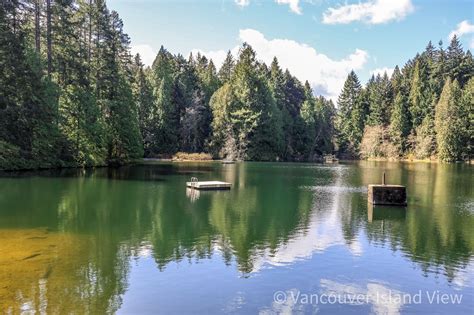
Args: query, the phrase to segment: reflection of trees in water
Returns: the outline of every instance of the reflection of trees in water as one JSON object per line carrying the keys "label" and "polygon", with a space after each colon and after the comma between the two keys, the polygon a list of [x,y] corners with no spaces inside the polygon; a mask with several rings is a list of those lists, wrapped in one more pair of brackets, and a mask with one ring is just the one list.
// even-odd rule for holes
{"label": "reflection of trees in water", "polygon": [[[461,268],[465,268],[474,253],[474,214],[468,205],[461,204],[473,198],[472,167],[463,165],[424,164],[416,163],[389,169],[388,175],[407,184],[409,205],[406,211],[405,218],[386,218],[382,217],[366,225],[367,236],[371,242],[380,244],[389,243],[393,250],[400,249],[407,254],[413,260],[419,263],[425,272],[443,273],[450,281],[455,276],[455,272]],[[373,180],[374,172],[361,172],[364,182],[367,183]],[[380,214],[380,210],[373,209],[375,214]],[[388,164],[391,166],[400,164]],[[384,170],[380,169],[379,173]]]}
{"label": "reflection of trees in water", "polygon": [[[236,189],[229,194],[212,194],[209,216],[210,223],[216,231],[224,244],[228,244],[227,248],[231,247],[239,269],[242,273],[249,273],[253,271],[256,259],[261,256],[263,251],[274,251],[280,246],[285,244],[295,234],[300,232],[308,224],[311,199],[311,195],[299,189],[300,183],[297,177],[291,175],[291,170],[285,168],[286,176],[275,176],[274,172],[282,171],[262,168],[251,165],[240,165],[235,169],[237,174],[235,182]],[[254,169],[241,170],[246,167],[256,167]],[[245,175],[245,183],[243,177],[239,176],[243,171]],[[245,189],[238,189],[238,187],[245,187]],[[265,176],[267,171],[269,176]]]}
{"label": "reflection of trees in water", "polygon": [[[128,168],[112,171],[105,169],[91,174],[89,178],[75,178],[68,182],[70,192],[58,202],[60,218],[57,226],[69,231],[85,231],[110,244],[104,251],[117,251],[120,244],[135,248],[143,241],[153,244],[153,255],[161,270],[171,261],[206,259],[216,247],[222,252],[226,263],[236,260],[239,270],[245,273],[252,272],[258,259],[265,251],[270,256],[311,225],[312,213],[330,214],[333,208],[347,246],[352,247],[361,229],[365,229],[370,241],[389,244],[393,249],[400,248],[426,269],[444,267],[447,275],[457,268],[466,264],[474,250],[473,214],[468,209],[451,208],[459,200],[468,200],[473,195],[470,168],[460,165],[415,164],[379,163],[361,163],[361,168],[341,167],[317,170],[294,167],[260,167],[258,163],[216,167],[181,164],[170,166]],[[410,207],[404,220],[386,220],[383,230],[376,223],[367,224],[367,206],[365,193],[343,190],[348,187],[363,188],[369,183],[380,182],[384,169],[389,183],[405,183],[408,187]],[[223,178],[232,182],[235,187],[229,192],[203,192],[193,204],[186,197],[184,183],[192,174],[204,179]],[[323,185],[342,186],[342,190],[315,194],[299,189],[305,175],[309,184],[317,180]],[[139,178],[161,178],[163,181],[147,182]],[[106,181],[103,177],[121,179],[117,181]],[[161,176],[162,172],[180,176]],[[326,196],[328,200],[317,200]]]}
{"label": "reflection of trees in water", "polygon": [[[416,164],[387,164],[388,181],[407,183],[410,206],[405,219],[386,220],[382,229],[378,220],[367,224],[367,201],[364,193],[344,190],[311,192],[299,188],[304,185],[363,187],[368,183],[379,182],[384,168],[371,168],[371,164],[362,164],[362,169],[346,167],[339,175],[336,168],[325,170],[306,169],[302,167],[260,167],[258,163],[227,166],[222,171],[217,167],[204,166],[193,173],[193,166],[140,167],[115,170],[101,169],[85,172],[79,177],[59,177],[54,180],[42,177],[27,177],[19,179],[4,179],[0,199],[0,229],[31,229],[39,226],[46,227],[55,235],[69,235],[73,240],[62,242],[69,245],[57,256],[61,261],[48,282],[49,295],[62,290],[71,296],[60,300],[52,296],[48,296],[48,306],[67,307],[67,302],[87,310],[113,311],[119,308],[122,295],[127,285],[130,256],[142,254],[144,244],[151,244],[153,257],[162,271],[170,261],[207,259],[218,248],[226,264],[230,264],[234,258],[240,271],[246,274],[255,270],[262,257],[282,255],[281,248],[304,236],[318,221],[337,224],[342,233],[341,239],[348,247],[354,248],[357,236],[364,228],[370,242],[388,244],[395,250],[399,247],[427,270],[433,267],[444,267],[449,279],[459,266],[464,266],[474,251],[474,215],[468,206],[464,208],[450,206],[472,197],[471,170],[454,172],[455,166]],[[190,175],[197,175],[202,179],[221,178],[233,183],[233,190],[226,192],[204,192],[193,203],[187,199],[184,184]],[[314,238],[315,246],[310,250],[324,250],[323,240]],[[43,276],[33,273],[34,279],[27,279],[29,283],[39,283]],[[162,170],[177,176],[163,176]],[[327,236],[328,231],[321,230],[321,236]],[[62,274],[71,276],[54,279]]]}
{"label": "reflection of trees in water", "polygon": [[[93,172],[88,171],[80,176],[61,174],[49,175],[57,178],[53,181],[43,178],[24,178],[28,183],[26,188],[24,182],[12,187],[7,196],[19,196],[6,200],[10,205],[1,209],[8,208],[24,212],[21,222],[28,226],[48,226],[53,229],[90,235],[98,241],[97,257],[111,257],[125,246],[137,252],[143,242],[153,244],[153,255],[160,269],[164,268],[170,261],[201,259],[209,257],[215,248],[220,249],[228,265],[234,257],[242,272],[252,272],[252,262],[261,250],[278,248],[303,226],[308,224],[311,199],[310,193],[300,191],[297,176],[292,176],[287,168],[281,172],[289,172],[288,177],[275,180],[270,168],[268,176],[253,176],[246,168],[247,164],[227,166],[222,174],[218,169],[214,175],[207,166],[197,168],[199,176],[223,176],[227,179],[233,179],[235,187],[231,192],[214,192],[204,193],[192,204],[186,199],[185,190],[180,186],[186,180],[193,165],[180,164],[171,168],[166,166],[155,168],[140,167],[115,170],[99,169]],[[182,178],[162,176],[164,181],[151,182],[140,181],[139,178],[159,178],[162,169],[171,174],[183,174]],[[25,191],[38,192],[37,196],[28,201],[20,197]],[[10,223],[2,220],[3,223],[17,226],[17,214]],[[9,214],[5,211],[2,216]]]}
{"label": "reflection of trees in water", "polygon": [[[225,168],[224,175],[225,179],[233,178],[234,188],[230,191],[201,192],[199,197],[191,203],[184,198],[183,194],[184,190],[177,190],[173,187],[165,185],[159,186],[159,200],[155,205],[151,238],[154,248],[154,256],[160,268],[164,267],[168,262],[185,259],[200,259],[209,257],[215,248],[220,250],[226,264],[230,264],[234,257],[241,272],[247,273],[253,270],[253,262],[262,250],[271,249],[287,241],[307,217],[310,202],[303,199],[297,183],[292,184],[284,180],[279,181],[272,177],[253,176],[243,169],[247,165],[243,164]],[[303,194],[310,198],[310,194]],[[307,205],[301,203],[306,201]]]}
{"label": "reflection of trees in water", "polygon": [[[453,203],[459,205],[459,200],[468,200],[473,194],[471,180],[472,170],[461,165],[413,164],[386,163],[382,167],[380,163],[361,163],[361,168],[342,167],[323,171],[310,171],[297,168],[260,168],[252,164],[236,165],[226,169],[224,177],[232,180],[235,189],[228,193],[211,192],[202,194],[198,200],[190,206],[182,203],[183,196],[166,185],[161,186],[159,195],[163,196],[156,208],[152,240],[155,246],[155,256],[161,267],[170,261],[186,257],[203,258],[210,254],[214,248],[220,248],[227,264],[235,257],[240,270],[245,273],[251,272],[261,255],[271,255],[309,227],[314,219],[326,220],[334,212],[336,222],[341,225],[343,239],[351,249],[357,246],[357,235],[364,229],[370,242],[389,245],[394,250],[401,248],[412,260],[420,262],[424,269],[444,267],[447,277],[455,270],[466,265],[474,250],[473,214],[467,208],[452,208]],[[410,206],[404,218],[387,218],[382,229],[378,220],[367,225],[367,202],[364,191],[343,190],[352,187],[358,189],[370,183],[380,183],[383,171],[387,171],[387,181],[394,183],[404,183],[408,186]],[[330,185],[340,187],[339,191],[325,191],[312,194],[298,189],[303,175],[309,175],[309,185],[316,179],[321,186]],[[172,206],[174,211],[164,210]]]}

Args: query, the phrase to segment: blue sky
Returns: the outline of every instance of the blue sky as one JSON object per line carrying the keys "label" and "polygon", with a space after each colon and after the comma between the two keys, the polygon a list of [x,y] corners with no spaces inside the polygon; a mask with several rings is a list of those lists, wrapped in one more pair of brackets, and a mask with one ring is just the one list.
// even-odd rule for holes
{"label": "blue sky", "polygon": [[309,80],[316,94],[323,94],[335,99],[348,71],[354,69],[364,84],[372,72],[378,69],[392,69],[396,64],[401,65],[424,49],[430,39],[436,44],[442,39],[447,46],[450,34],[457,32],[465,49],[474,49],[474,2],[466,0],[362,0],[358,1],[296,0],[133,0],[108,0],[108,6],[119,13],[124,21],[126,31],[132,39],[132,50],[141,54],[146,63],[150,63],[162,44],[173,53],[180,53],[186,56],[192,51],[199,51],[211,57],[219,64],[229,48],[237,55],[237,47],[245,40],[256,49],[258,58],[268,63],[275,54],[279,58],[281,66],[288,69],[302,81]]}

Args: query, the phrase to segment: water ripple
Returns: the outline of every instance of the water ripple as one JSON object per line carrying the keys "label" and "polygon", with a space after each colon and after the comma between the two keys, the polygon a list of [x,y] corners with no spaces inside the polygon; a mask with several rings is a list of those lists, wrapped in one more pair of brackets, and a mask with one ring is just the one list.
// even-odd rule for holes
{"label": "water ripple", "polygon": [[334,193],[342,193],[340,192],[347,193],[366,193],[368,189],[364,186],[357,187],[343,186],[300,186],[301,189],[313,191],[320,191]]}

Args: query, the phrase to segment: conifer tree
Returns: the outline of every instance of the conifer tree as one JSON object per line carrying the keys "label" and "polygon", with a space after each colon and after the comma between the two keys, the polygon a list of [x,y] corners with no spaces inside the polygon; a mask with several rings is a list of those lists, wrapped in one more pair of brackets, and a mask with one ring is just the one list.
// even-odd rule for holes
{"label": "conifer tree", "polygon": [[178,147],[179,109],[172,103],[174,82],[173,77],[173,66],[174,68],[173,56],[162,46],[152,66],[152,80],[154,89],[154,93],[157,110],[155,115],[154,128],[152,132],[153,138],[150,148],[151,152],[156,153],[173,153],[177,151]]}
{"label": "conifer tree", "polygon": [[233,70],[234,72],[235,63],[234,59],[230,50],[227,53],[226,57],[218,73],[219,80],[220,80],[222,84],[229,82],[232,76]]}
{"label": "conifer tree", "polygon": [[408,107],[408,101],[404,94],[400,90],[396,95],[393,107],[391,112],[390,125],[390,131],[392,139],[398,150],[399,154],[403,154],[406,144],[406,139],[410,132],[410,123]]}
{"label": "conifer tree", "polygon": [[436,108],[436,112],[435,125],[437,133],[438,156],[441,161],[448,162],[460,160],[463,156],[466,146],[465,140],[467,139],[466,120],[468,119],[463,111],[463,105],[461,101],[461,90],[456,80],[452,81],[449,77],[443,88],[443,90]]}
{"label": "conifer tree", "polygon": [[294,120],[290,113],[290,110],[288,105],[289,99],[288,93],[290,95],[292,81],[286,77],[279,65],[277,58],[274,56],[270,69],[269,83],[273,98],[274,98],[276,107],[280,113],[282,126],[283,146],[282,156],[285,160],[294,154],[294,143],[292,143],[293,129],[293,124]]}
{"label": "conifer tree", "polygon": [[106,118],[105,123],[107,124],[108,138],[108,160],[112,163],[122,163],[143,156],[143,146],[138,123],[138,110],[135,106],[131,85],[132,75],[129,70],[129,66],[131,63],[129,52],[128,54],[130,41],[127,35],[123,31],[123,23],[115,11],[109,12],[106,10],[102,12],[101,22],[103,41],[101,48],[100,55],[104,66],[102,71],[98,71],[99,82],[98,91],[100,105]]}
{"label": "conifer tree", "polygon": [[301,110],[301,118],[305,125],[304,134],[304,141],[306,145],[304,150],[306,155],[311,158],[314,154],[317,147],[317,137],[318,139],[317,129],[319,126],[319,118],[316,111],[316,100],[312,94],[312,91],[308,81],[305,81],[305,100],[302,105]]}
{"label": "conifer tree", "polygon": [[393,95],[395,96],[405,88],[403,85],[403,76],[398,66],[399,65],[396,65],[392,74],[390,81],[393,91]]}
{"label": "conifer tree", "polygon": [[436,49],[430,41],[425,50],[406,63],[401,70],[396,67],[390,80],[387,75],[372,77],[363,89],[353,71],[348,76],[338,101],[338,109],[324,97],[314,97],[310,83],[303,84],[287,70],[282,70],[275,57],[270,66],[258,61],[254,50],[245,43],[236,62],[229,51],[218,73],[212,60],[200,54],[187,60],[180,55],[172,55],[162,46],[151,68],[145,70],[139,56],[133,62],[129,52],[129,38],[123,31],[123,24],[117,13],[109,11],[104,0],[80,0],[36,1],[4,0],[0,5],[0,147],[0,168],[20,168],[58,166],[85,166],[126,162],[144,155],[173,154],[178,150],[197,152],[210,150],[216,157],[262,160],[302,160],[333,152],[334,139],[340,154],[358,155],[359,151],[386,157],[400,157],[411,153],[420,158],[432,157],[438,151],[439,159],[446,161],[469,159],[472,154],[473,125],[472,108],[474,61],[470,51],[464,52],[457,37],[453,37],[448,48],[444,50],[441,43]]}
{"label": "conifer tree", "polygon": [[150,146],[152,145],[153,137],[153,130],[154,114],[156,114],[155,104],[151,85],[145,72],[144,67],[139,54],[135,56],[133,68],[134,79],[132,87],[135,105],[138,110],[138,119],[140,131],[143,142],[145,156],[150,155]]}
{"label": "conifer tree", "polygon": [[464,52],[457,36],[458,35],[454,35],[451,40],[450,44],[447,49],[446,54],[446,65],[445,70],[449,78],[453,81],[455,80],[462,84],[464,83],[464,74],[462,70],[462,65],[464,58]]}
{"label": "conifer tree", "polygon": [[412,120],[412,125],[414,129],[419,126],[425,117],[425,116],[430,114],[431,100],[425,95],[428,90],[427,84],[428,82],[428,75],[426,65],[422,59],[419,57],[415,64],[413,76],[411,83],[410,93],[409,96],[410,106],[409,108]]}
{"label": "conifer tree", "polygon": [[213,119],[211,124],[212,128],[210,148],[214,156],[233,160],[236,159],[239,153],[237,146],[237,136],[232,125],[230,114],[230,109],[238,107],[235,103],[236,99],[233,93],[230,83],[226,83],[214,93],[210,101],[210,105],[212,112]]}
{"label": "conifer tree", "polygon": [[461,86],[464,86],[474,75],[474,59],[471,52],[468,50],[464,55],[463,61],[462,62],[460,66],[460,70],[459,81]]}
{"label": "conifer tree", "polygon": [[29,49],[26,39],[25,23],[22,5],[19,1],[2,1],[0,5],[0,87],[0,144],[0,168],[5,169],[45,167],[58,165],[56,157],[58,134],[56,126],[56,114],[54,87],[49,81],[43,78],[41,67],[36,53]]}
{"label": "conifer tree", "polygon": [[358,149],[363,136],[364,129],[366,124],[368,124],[369,106],[370,106],[369,99],[370,101],[368,90],[363,88],[360,93],[357,100],[356,100],[354,109],[351,112],[350,118],[352,127],[349,136],[353,145],[355,149]]}
{"label": "conifer tree", "polygon": [[331,101],[326,100],[323,96],[315,98],[308,82],[306,80],[305,85],[305,91],[306,99],[303,104],[301,110],[301,118],[305,125],[304,131],[300,134],[306,145],[304,152],[307,159],[314,160],[316,154],[320,156],[326,153],[332,153],[333,148],[332,143],[334,131],[333,121],[335,110],[334,106]]}
{"label": "conifer tree", "polygon": [[358,107],[358,103],[360,99],[361,89],[361,85],[357,76],[354,71],[351,71],[348,76],[344,84],[343,89],[338,99],[338,111],[336,125],[338,132],[338,142],[339,148],[342,152],[347,151],[352,154],[355,153],[355,141],[351,135],[353,131],[353,123],[351,119],[351,114],[354,109]]}
{"label": "conifer tree", "polygon": [[269,87],[265,79],[259,75],[255,52],[248,44],[244,44],[240,52],[239,59],[236,65],[232,80],[232,89],[236,99],[235,105],[230,112],[230,116],[234,126],[235,134],[237,134],[238,158],[246,159],[269,160],[275,159],[281,151],[281,117],[280,117]]}
{"label": "conifer tree", "polygon": [[389,120],[389,114],[391,109],[391,105],[393,100],[393,92],[391,83],[386,72],[381,76],[379,73],[376,77],[370,90],[369,101],[369,109],[368,124],[374,126],[384,126],[388,124]]}
{"label": "conifer tree", "polygon": [[106,144],[103,140],[105,133],[103,121],[93,92],[93,88],[89,78],[88,63],[85,45],[81,39],[81,23],[83,19],[81,12],[77,13],[72,1],[56,1],[53,7],[52,30],[52,39],[54,43],[67,42],[67,45],[54,45],[52,49],[53,75],[52,79],[57,85],[59,89],[58,106],[58,118],[59,126],[62,136],[62,152],[60,159],[69,164],[82,166],[101,165],[105,164],[106,158]]}
{"label": "conifer tree", "polygon": [[465,142],[468,145],[463,148],[465,149],[463,153],[467,159],[467,160],[471,160],[474,155],[474,79],[472,76],[464,87],[463,91],[462,102],[462,119],[465,132]]}

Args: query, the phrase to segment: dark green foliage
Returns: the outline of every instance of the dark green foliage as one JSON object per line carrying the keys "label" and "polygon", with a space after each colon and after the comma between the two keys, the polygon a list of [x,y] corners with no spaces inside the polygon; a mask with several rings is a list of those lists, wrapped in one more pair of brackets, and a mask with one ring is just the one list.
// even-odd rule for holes
{"label": "dark green foliage", "polygon": [[231,78],[235,66],[235,62],[232,55],[230,51],[228,51],[226,58],[220,69],[218,73],[219,80],[220,80],[222,84],[229,82]]}
{"label": "dark green foliage", "polygon": [[401,157],[406,147],[406,139],[410,132],[410,120],[408,106],[408,101],[405,96],[402,92],[398,92],[395,98],[393,106],[391,113],[390,122],[390,131],[393,141],[397,148]]}
{"label": "dark green foliage", "polygon": [[229,110],[230,119],[233,125],[233,133],[235,137],[237,145],[237,158],[241,159],[260,160],[272,160],[278,157],[281,150],[281,118],[276,106],[266,79],[257,71],[258,65],[254,50],[245,43],[240,52],[239,59],[236,65],[231,81],[231,87],[235,100]]}
{"label": "dark green foliage", "polygon": [[[471,78],[464,87],[462,99],[462,108],[463,118],[463,125],[466,131],[466,141],[467,145],[465,149],[466,158],[471,160],[474,155],[474,78]],[[467,112],[467,115],[464,114]]]}
{"label": "dark green foliage", "polygon": [[305,99],[305,92],[300,82],[287,71],[283,72],[278,64],[278,60],[274,58],[270,68],[270,87],[277,107],[281,114],[281,118],[283,138],[281,157],[286,160],[293,159],[299,159],[303,158],[305,144],[301,143],[304,130],[303,122],[300,115],[300,109]]}
{"label": "dark green foliage", "polygon": [[133,94],[135,102],[135,106],[138,111],[138,119],[141,136],[143,141],[144,153],[146,156],[150,154],[150,148],[153,138],[153,127],[154,115],[156,114],[155,105],[151,83],[149,81],[144,69],[144,65],[142,63],[139,55],[137,54],[134,61],[133,68],[134,79],[132,86]]}
{"label": "dark green foliage", "polygon": [[162,46],[152,66],[152,82],[156,105],[156,113],[153,125],[152,138],[149,150],[153,153],[174,153],[178,150],[179,116],[180,108],[173,103],[173,91],[174,87],[173,76],[174,67],[173,60],[173,56]]}
{"label": "dark green foliage", "polygon": [[464,52],[460,43],[456,35],[454,35],[446,51],[446,56],[445,71],[448,77],[459,82],[464,83],[463,78],[464,80],[463,66],[464,56]]}
{"label": "dark green foliage", "polygon": [[333,122],[335,113],[335,109],[333,104],[322,96],[317,98],[313,96],[308,82],[305,83],[306,98],[301,109],[301,116],[304,123],[304,129],[301,133],[304,138],[303,139],[305,156],[310,160],[316,160],[324,154],[332,153],[333,149],[333,143],[332,143],[334,132]]}
{"label": "dark green foliage", "polygon": [[451,162],[461,160],[467,155],[469,149],[466,145],[469,137],[469,118],[466,114],[468,109],[462,108],[468,103],[462,101],[462,92],[457,81],[453,81],[449,78],[446,82],[436,108],[436,112],[435,125],[437,132],[438,154],[441,161]]}
{"label": "dark green foliage", "polygon": [[425,158],[438,154],[442,161],[452,161],[471,158],[473,148],[473,89],[474,60],[470,51],[464,52],[456,36],[445,51],[441,44],[436,49],[430,42],[423,53],[410,60],[400,69],[396,67],[391,78],[386,74],[372,77],[364,88],[354,71],[350,72],[339,97],[337,110],[332,102],[321,96],[315,97],[308,82],[302,83],[287,70],[281,68],[276,57],[270,66],[257,60],[256,52],[247,44],[243,45],[236,61],[230,51],[218,72],[213,62],[200,54],[187,58],[171,54],[162,46],[151,68],[145,68],[138,55],[132,60],[129,47],[130,40],[123,30],[123,23],[116,12],[108,10],[104,0],[48,0],[44,4],[36,1],[5,0],[0,3],[0,134],[0,169],[76,166],[119,165],[144,156],[170,155],[178,152],[210,152],[215,157],[248,160],[320,160],[322,155],[336,153],[343,157],[378,156],[399,158],[409,155]]}
{"label": "dark green foliage", "polygon": [[123,31],[123,24],[115,10],[109,13],[106,9],[102,13],[100,24],[103,42],[99,45],[98,54],[100,58],[99,64],[101,65],[97,71],[97,96],[99,104],[105,116],[105,120],[107,132],[107,158],[111,163],[118,164],[132,160],[143,156],[143,149],[138,122],[138,110],[134,102],[131,85],[132,75],[130,70],[131,60],[129,53],[129,38]]}
{"label": "dark green foliage", "polygon": [[[12,155],[0,168],[27,168],[65,166],[92,166],[110,163],[123,163],[142,156],[142,143],[138,129],[138,119],[132,96],[129,68],[131,63],[128,54],[128,37],[123,33],[121,20],[115,12],[109,13],[103,1],[90,2],[67,0],[50,2],[49,12],[40,12],[39,18],[47,16],[47,23],[35,23],[35,29],[29,27],[32,17],[23,2],[15,1],[2,2],[0,40],[5,42],[1,46],[2,81],[1,104],[2,118],[0,140]],[[47,56],[40,55],[41,40],[47,40]],[[37,35],[42,33],[47,34],[46,38]],[[35,9],[46,10],[41,5]],[[35,51],[31,50],[33,39]],[[44,56],[48,65],[46,70]],[[18,20],[20,16],[25,20]]]}
{"label": "dark green foliage", "polygon": [[379,125],[384,126],[388,124],[390,116],[391,107],[393,100],[393,88],[390,80],[386,72],[382,75],[377,75],[371,82],[368,87],[369,107],[369,114],[367,123],[372,126]]}
{"label": "dark green foliage", "polygon": [[428,69],[425,60],[419,57],[415,64],[415,67],[413,71],[413,76],[411,80],[411,86],[409,94],[410,107],[409,108],[412,119],[412,124],[413,128],[418,127],[421,123],[426,115],[431,114],[432,110],[431,106],[432,104],[432,100],[428,94],[429,90],[428,83]]}
{"label": "dark green foliage", "polygon": [[[28,46],[24,29],[25,21],[20,19],[22,7],[19,1],[3,1],[0,5],[0,87],[0,140],[5,150],[0,152],[0,169],[19,168],[32,168],[40,166],[57,166],[55,155],[58,134],[58,130],[55,123],[55,117],[56,107],[54,102],[55,96],[54,86],[47,80],[43,78],[39,60],[37,56]],[[8,156],[9,152],[13,153],[13,158]]]}
{"label": "dark green foliage", "polygon": [[[473,79],[474,61],[470,51],[464,52],[457,38],[453,37],[449,47],[444,51],[441,41],[438,49],[429,42],[424,52],[409,60],[401,70],[396,66],[390,80],[387,75],[372,77],[364,88],[360,88],[354,74],[350,74],[340,95],[337,121],[339,152],[344,153],[351,150],[354,155],[358,153],[363,157],[375,157],[394,158],[413,157],[421,159],[431,158],[438,154],[438,158],[443,161],[468,160],[472,154],[472,85],[469,80]],[[365,130],[363,136],[360,130]],[[362,147],[357,146],[362,143]]]}
{"label": "dark green foliage", "polygon": [[336,121],[336,125],[339,133],[337,138],[338,148],[340,152],[352,155],[356,155],[359,140],[358,137],[360,130],[354,128],[360,128],[360,119],[359,114],[353,114],[353,112],[363,112],[362,108],[364,104],[361,104],[363,99],[361,95],[362,91],[362,88],[358,78],[354,71],[351,71],[346,80],[342,91],[338,99],[338,109]]}
{"label": "dark green foliage", "polygon": [[53,7],[53,42],[68,42],[68,45],[53,45],[53,79],[58,87],[58,125],[61,132],[61,152],[60,159],[70,165],[89,166],[105,164],[107,159],[106,142],[102,140],[105,134],[105,130],[99,107],[96,100],[90,78],[86,55],[86,47],[81,41],[80,35],[82,15],[81,13],[76,14],[72,1],[56,1]]}

